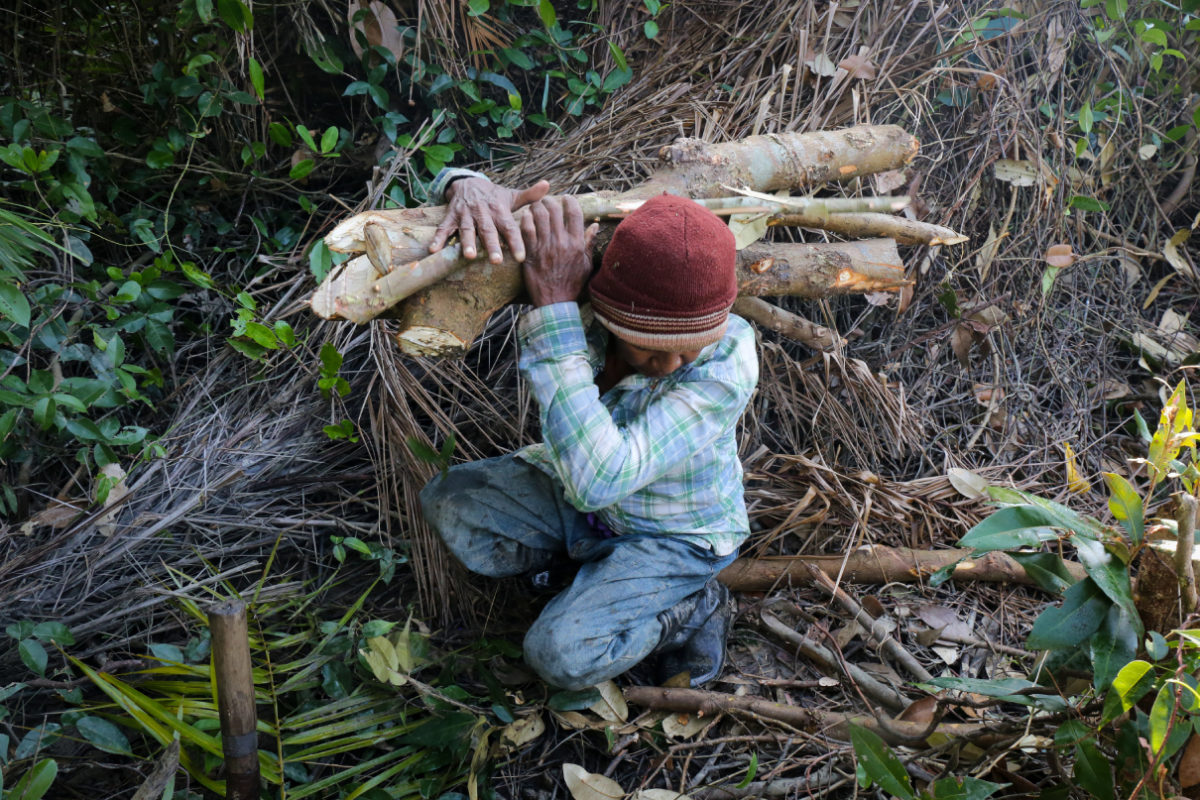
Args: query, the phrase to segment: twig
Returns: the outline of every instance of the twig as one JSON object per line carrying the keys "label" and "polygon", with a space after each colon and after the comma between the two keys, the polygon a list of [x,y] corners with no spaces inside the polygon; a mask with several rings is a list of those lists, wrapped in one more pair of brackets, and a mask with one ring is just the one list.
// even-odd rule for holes
{"label": "twig", "polygon": [[1175,569],[1180,582],[1180,596],[1183,618],[1196,610],[1198,602],[1197,590],[1192,557],[1194,546],[1194,537],[1197,521],[1198,501],[1193,495],[1183,494],[1180,498],[1180,506],[1177,519],[1177,542],[1175,552]]}
{"label": "twig", "polygon": [[743,787],[732,785],[712,786],[690,792],[690,796],[699,800],[736,800],[740,798],[753,798],[764,797],[777,798],[797,796],[799,792],[819,789],[823,791],[828,789],[827,783],[833,776],[833,768],[827,765],[809,775],[800,777],[752,782]]}
{"label": "twig", "polygon": [[742,296],[737,299],[733,307],[733,312],[770,330],[798,341],[815,350],[824,351],[831,351],[838,347],[842,341],[832,330],[817,324],[798,314],[786,310],[757,297]]}
{"label": "twig", "polygon": [[907,701],[896,691],[886,686],[855,665],[841,662],[828,650],[795,631],[775,616],[764,609],[760,614],[760,619],[767,630],[796,648],[801,655],[827,669],[843,671],[851,681],[857,684],[862,691],[873,700],[894,711],[898,711],[908,705]]}
{"label": "twig", "polygon": [[884,620],[874,618],[818,568],[812,565],[806,565],[815,584],[824,591],[850,615],[854,621],[864,628],[881,650],[888,654],[914,677],[921,681],[926,682],[933,680],[933,675],[891,635]]}

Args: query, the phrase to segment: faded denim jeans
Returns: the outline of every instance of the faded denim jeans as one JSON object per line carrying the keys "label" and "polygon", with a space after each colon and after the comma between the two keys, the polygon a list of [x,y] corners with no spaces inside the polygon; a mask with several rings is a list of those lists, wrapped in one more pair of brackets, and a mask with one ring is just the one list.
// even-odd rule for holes
{"label": "faded denim jeans", "polygon": [[469,570],[490,577],[509,577],[543,569],[566,557],[582,563],[571,586],[553,598],[530,628],[524,640],[524,658],[549,684],[569,689],[583,689],[619,675],[649,656],[663,636],[658,614],[698,591],[736,558],[736,553],[718,557],[708,548],[683,535],[646,534],[606,535],[589,524],[587,517],[568,503],[559,482],[513,454],[452,467],[445,477],[435,476],[420,493],[425,520],[436,530],[454,554]]}

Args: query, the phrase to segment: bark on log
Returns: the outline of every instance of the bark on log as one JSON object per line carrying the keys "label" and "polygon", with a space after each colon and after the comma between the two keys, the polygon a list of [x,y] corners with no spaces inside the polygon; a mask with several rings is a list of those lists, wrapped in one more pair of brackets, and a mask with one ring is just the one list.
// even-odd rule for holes
{"label": "bark on log", "polygon": [[798,341],[813,349],[823,351],[833,351],[840,341],[834,332],[809,320],[804,317],[771,304],[757,297],[743,297],[738,298],[733,307],[733,312],[758,325]]}
{"label": "bark on log", "polygon": [[939,723],[931,732],[925,724],[888,718],[883,725],[875,716],[822,711],[818,709],[787,705],[752,696],[737,696],[704,690],[640,686],[632,686],[622,689],[627,703],[662,710],[691,713],[701,716],[715,716],[720,713],[739,713],[780,722],[813,733],[821,732],[843,740],[849,740],[849,725],[857,725],[871,730],[892,745],[911,745],[914,739],[937,733],[956,739],[968,739],[982,746],[1010,740],[1021,732],[1007,734],[998,732],[995,722],[973,723]]}
{"label": "bark on log", "polygon": [[[717,577],[734,591],[767,591],[779,583],[806,584],[813,582],[807,566],[814,565],[829,577],[855,583],[919,582],[938,570],[960,560],[952,573],[955,580],[1014,583],[1034,586],[1038,585],[1013,558],[1002,552],[993,552],[976,559],[969,558],[972,551],[968,549],[925,551],[877,545],[853,551],[849,555],[783,556],[738,559]],[[1082,566],[1075,562],[1064,562],[1075,581],[1087,576]]]}
{"label": "bark on log", "polygon": [[[773,244],[752,246],[739,252],[738,276],[739,292],[748,296],[789,295],[815,298],[839,294],[898,289],[907,282],[894,240],[880,239],[832,244]],[[403,352],[416,356],[461,356],[482,331],[491,315],[521,292],[523,286],[519,265],[508,257],[502,265],[491,265],[484,260],[458,271],[434,285],[417,292],[398,306],[400,326],[397,338]],[[369,263],[357,268],[371,269]]]}

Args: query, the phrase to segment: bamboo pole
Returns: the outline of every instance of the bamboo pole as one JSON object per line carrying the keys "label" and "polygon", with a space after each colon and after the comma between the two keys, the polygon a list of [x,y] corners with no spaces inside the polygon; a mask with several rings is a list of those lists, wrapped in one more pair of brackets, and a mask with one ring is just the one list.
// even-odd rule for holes
{"label": "bamboo pole", "polygon": [[212,648],[225,767],[227,800],[256,800],[259,796],[259,769],[254,694],[245,605],[239,600],[231,599],[209,608],[208,617],[212,640]]}

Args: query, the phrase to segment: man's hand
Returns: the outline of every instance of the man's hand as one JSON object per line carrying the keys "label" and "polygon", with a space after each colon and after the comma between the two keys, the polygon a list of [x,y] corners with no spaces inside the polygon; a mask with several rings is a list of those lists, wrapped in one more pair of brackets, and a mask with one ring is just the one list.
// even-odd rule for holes
{"label": "man's hand", "polygon": [[521,221],[521,232],[529,251],[529,258],[525,260],[523,272],[526,287],[534,305],[539,307],[560,302],[576,301],[590,278],[592,271],[592,247],[599,225],[593,224],[585,229],[583,213],[577,200],[572,195],[544,199],[533,205]]}
{"label": "man's hand", "polygon": [[476,231],[480,231],[491,263],[498,264],[502,261],[500,234],[504,236],[515,259],[520,262],[525,260],[525,248],[520,227],[513,217],[513,212],[525,205],[541,200],[548,193],[549,183],[543,180],[524,190],[519,191],[496,185],[483,178],[463,178],[453,181],[446,190],[448,203],[446,216],[437,229],[429,247],[431,253],[441,249],[450,235],[457,229],[461,240],[463,256],[468,259],[476,259]]}

